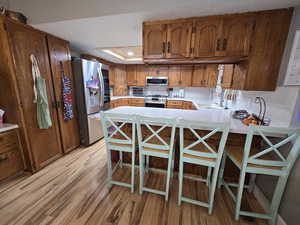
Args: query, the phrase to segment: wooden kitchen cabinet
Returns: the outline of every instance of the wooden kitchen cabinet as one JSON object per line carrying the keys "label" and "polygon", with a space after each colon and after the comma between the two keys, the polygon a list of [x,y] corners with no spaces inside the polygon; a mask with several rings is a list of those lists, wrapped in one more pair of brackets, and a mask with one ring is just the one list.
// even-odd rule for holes
{"label": "wooden kitchen cabinet", "polygon": [[251,15],[244,15],[236,15],[224,16],[222,24],[222,31],[220,36],[221,44],[221,48],[219,52],[218,50],[218,55],[225,56],[248,56],[250,49],[251,39],[255,23],[254,17]]}
{"label": "wooden kitchen cabinet", "polygon": [[200,65],[195,65],[194,68],[192,83],[192,86],[197,87],[206,87],[213,88],[216,86],[218,73],[216,72],[218,71],[217,68],[218,66],[213,64],[209,64],[203,65],[204,64]]}
{"label": "wooden kitchen cabinet", "polygon": [[169,66],[169,86],[174,87],[178,86],[181,87],[187,87],[191,86],[192,82],[193,66],[189,65],[182,65],[180,66]]}
{"label": "wooden kitchen cabinet", "polygon": [[192,21],[189,21],[185,22],[180,22],[172,23],[167,25],[167,33],[166,54],[166,58],[182,58],[189,57],[191,52],[191,45],[192,35],[193,23]]}
{"label": "wooden kitchen cabinet", "polygon": [[127,79],[126,66],[127,65],[120,64],[118,65],[116,65],[110,66],[110,70],[109,72],[113,78],[113,86],[110,81],[110,84],[113,88],[113,95],[116,96],[124,96],[128,95]]}
{"label": "wooden kitchen cabinet", "polygon": [[130,86],[136,86],[137,82],[137,78],[136,73],[137,75],[136,65],[127,65],[126,67],[127,85]]}
{"label": "wooden kitchen cabinet", "polygon": [[221,79],[221,84],[222,88],[227,89],[231,89],[232,87],[233,79],[234,69],[234,65],[232,64],[226,64],[228,65],[224,65],[223,72],[222,81]]}
{"label": "wooden kitchen cabinet", "polygon": [[15,130],[12,130],[0,133],[0,180],[7,178],[23,171],[24,170],[24,166],[23,155],[18,129],[13,129]]}
{"label": "wooden kitchen cabinet", "polygon": [[182,109],[183,107],[183,101],[179,100],[167,100],[167,108],[169,108]]}
{"label": "wooden kitchen cabinet", "polygon": [[169,75],[169,67],[164,65],[153,65],[148,67],[149,73],[147,74],[151,77],[168,77]]}
{"label": "wooden kitchen cabinet", "polygon": [[[17,122],[20,126],[20,130],[23,149],[26,154],[25,158],[31,162],[26,165],[33,170],[39,170],[61,156],[63,152],[61,145],[60,134],[55,95],[53,88],[53,81],[51,73],[47,44],[46,33],[42,32],[30,27],[13,21],[8,19],[0,18],[0,24],[1,34],[2,36],[1,41],[0,54],[5,56],[5,63],[1,61],[1,65],[8,64],[0,70],[6,70],[7,77],[2,78],[0,86],[7,85],[12,85],[11,93],[5,93],[5,96],[11,96],[16,99],[0,99],[0,103],[4,110],[10,111],[12,110],[16,112],[8,117],[7,122]],[[30,59],[31,53],[36,57],[41,74],[45,80],[50,113],[52,125],[49,129],[42,129],[38,128],[37,119],[37,105],[33,103],[34,95],[33,86],[32,67]],[[15,101],[20,105],[16,106],[7,105],[7,102]],[[5,45],[10,49],[1,47]],[[2,29],[5,25],[5,30]]]}
{"label": "wooden kitchen cabinet", "polygon": [[209,57],[218,56],[218,53],[221,49],[221,41],[219,37],[222,21],[221,22],[221,17],[217,16],[214,16],[210,17],[206,17],[200,18],[195,20],[195,29],[194,27],[195,32],[194,34],[195,36],[193,44],[193,56],[196,57]]}
{"label": "wooden kitchen cabinet", "polygon": [[153,24],[145,25],[144,23],[143,30],[143,54],[144,58],[153,59],[157,58],[158,59],[163,58],[165,57],[166,49],[166,44],[167,36],[166,25],[164,24]]}
{"label": "wooden kitchen cabinet", "polygon": [[[78,121],[76,103],[75,94],[74,79],[72,71],[71,62],[71,56],[68,42],[53,36],[48,35],[47,38],[51,68],[53,80],[53,85],[57,107],[58,120],[60,129],[60,133],[63,150],[66,153],[76,148],[80,145]],[[64,120],[64,112],[62,86],[62,73],[70,79],[72,87],[72,107],[74,117],[69,120]]]}
{"label": "wooden kitchen cabinet", "polygon": [[141,107],[145,107],[145,103],[144,98],[130,98],[129,101],[129,106]]}
{"label": "wooden kitchen cabinet", "polygon": [[147,66],[143,65],[128,65],[126,66],[127,80],[127,85],[130,86],[145,86],[146,80],[146,76],[148,75],[148,71]]}

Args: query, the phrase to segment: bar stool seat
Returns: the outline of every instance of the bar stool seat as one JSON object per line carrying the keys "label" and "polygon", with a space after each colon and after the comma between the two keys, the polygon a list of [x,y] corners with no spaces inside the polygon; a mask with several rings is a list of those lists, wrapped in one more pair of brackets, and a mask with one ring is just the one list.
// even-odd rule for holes
{"label": "bar stool seat", "polygon": [[[242,167],[243,163],[244,151],[243,147],[236,146],[232,146],[228,148],[225,148],[225,151],[227,155],[234,163],[234,164],[240,168]],[[263,168],[268,169],[280,170],[284,167],[280,166],[281,167],[275,166],[263,165],[253,164],[249,163],[248,166],[249,167]],[[261,158],[261,159],[266,160],[275,160],[275,157],[273,157],[270,155],[263,155]],[[251,151],[253,154],[257,154],[260,150],[258,149],[252,148]]]}
{"label": "bar stool seat", "polygon": [[[216,158],[206,157],[194,155],[186,153],[184,153],[183,156],[185,158],[189,158],[199,160],[204,160],[212,162],[216,161]],[[212,153],[203,145],[199,145],[201,144],[194,146],[193,149],[195,152],[208,153]],[[217,151],[217,145],[215,143],[207,141],[207,142],[211,148],[215,151]],[[189,140],[185,140],[185,142],[186,146],[187,146],[194,143],[194,142]]]}

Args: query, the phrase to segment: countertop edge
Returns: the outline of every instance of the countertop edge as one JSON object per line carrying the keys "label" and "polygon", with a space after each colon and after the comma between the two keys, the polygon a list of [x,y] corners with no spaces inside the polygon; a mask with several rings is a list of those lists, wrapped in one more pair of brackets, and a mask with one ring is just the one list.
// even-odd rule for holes
{"label": "countertop edge", "polygon": [[17,129],[20,127],[16,124],[12,124],[4,123],[1,125],[0,126],[0,133],[1,133],[15,129]]}

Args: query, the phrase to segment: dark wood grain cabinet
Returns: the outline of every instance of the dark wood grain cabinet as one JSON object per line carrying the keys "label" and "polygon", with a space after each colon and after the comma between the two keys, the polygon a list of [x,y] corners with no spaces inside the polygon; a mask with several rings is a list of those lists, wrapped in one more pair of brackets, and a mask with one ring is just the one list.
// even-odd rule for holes
{"label": "dark wood grain cabinet", "polygon": [[0,133],[0,180],[2,180],[9,177],[17,174],[23,171],[24,169],[23,153],[21,145],[20,140],[18,129],[15,129]]}
{"label": "dark wood grain cabinet", "polygon": [[[231,87],[240,90],[244,90],[271,91],[275,90],[284,48],[291,20],[293,9],[278,9],[266,11],[235,14],[221,15],[192,18],[169,20],[144,22],[144,36],[149,33],[149,28],[152,27],[156,29],[157,36],[153,35],[148,35],[144,42],[144,62],[148,63],[179,64],[235,64]],[[209,83],[204,74],[197,69],[195,74],[202,74],[191,84],[194,86],[206,86],[211,87],[214,82]],[[151,48],[156,49],[160,49],[160,53],[153,57],[147,53]]]}
{"label": "dark wood grain cabinet", "polygon": [[[71,62],[71,56],[68,42],[64,40],[57,38],[53,36],[47,35],[48,48],[53,80],[53,85],[57,107],[58,113],[58,119],[60,130],[60,135],[64,153],[71,151],[80,145],[79,130],[78,125],[77,110],[75,106],[76,101],[75,96],[75,92],[74,79],[72,71]],[[72,92],[71,96],[73,101],[73,118],[69,120],[65,120],[63,114],[64,107],[63,106],[62,80],[62,75],[63,75],[70,79],[71,83]]]}
{"label": "dark wood grain cabinet", "polygon": [[[58,65],[63,61],[63,69],[66,75],[72,79],[72,73],[70,65],[70,54],[67,42],[51,36],[28,25],[24,25],[4,17],[0,17],[0,52],[0,60],[1,66],[0,73],[1,78],[0,87],[1,93],[0,102],[1,108],[8,112],[6,118],[6,122],[19,124],[20,130],[20,137],[23,149],[26,169],[34,171],[39,170],[63,155],[64,152],[67,152],[79,145],[79,139],[77,139],[77,133],[76,100],[73,101],[74,119],[67,122],[62,120],[63,114],[62,108],[61,69]],[[45,80],[49,108],[52,125],[49,129],[39,129],[37,121],[37,106],[34,102],[34,94],[32,70],[32,66],[30,58],[31,54],[35,56],[42,76]],[[7,91],[2,93],[2,89]]]}

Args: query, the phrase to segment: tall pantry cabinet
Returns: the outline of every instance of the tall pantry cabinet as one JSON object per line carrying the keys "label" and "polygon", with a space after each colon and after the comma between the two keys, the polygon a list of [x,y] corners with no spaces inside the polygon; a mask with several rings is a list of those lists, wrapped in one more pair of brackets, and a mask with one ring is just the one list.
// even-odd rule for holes
{"label": "tall pantry cabinet", "polygon": [[[61,121],[62,115],[61,101],[62,97],[61,86],[61,79],[56,78],[58,77],[57,61],[62,60],[67,76],[72,76],[70,65],[70,57],[67,42],[60,41],[41,31],[35,29],[28,25],[24,25],[4,17],[0,17],[0,107],[6,111],[5,121],[11,123],[16,123],[20,126],[21,139],[24,150],[25,161],[27,169],[34,171],[39,170],[58,158],[64,153],[79,145],[79,138],[75,140],[66,140],[66,136],[78,136],[77,120],[75,111],[75,117],[69,121]],[[52,122],[52,127],[45,129],[39,129],[37,122],[37,105],[33,103],[34,95],[33,86],[32,67],[30,59],[31,53],[35,56],[42,76],[46,81],[46,85],[50,114]],[[77,107],[73,105],[74,110]],[[63,47],[59,46],[61,43]]]}

